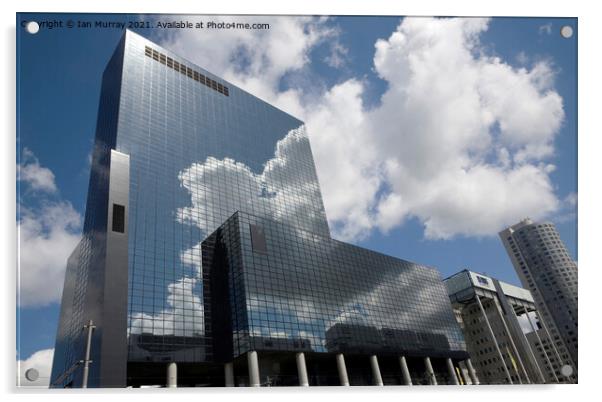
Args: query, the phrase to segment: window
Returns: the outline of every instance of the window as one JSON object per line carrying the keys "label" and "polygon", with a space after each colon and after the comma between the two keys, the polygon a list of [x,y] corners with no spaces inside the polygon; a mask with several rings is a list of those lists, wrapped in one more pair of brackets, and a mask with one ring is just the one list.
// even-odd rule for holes
{"label": "window", "polygon": [[489,283],[487,279],[483,277],[479,276],[476,276],[478,283],[482,285],[489,285]]}
{"label": "window", "polygon": [[121,233],[125,233],[125,206],[117,204],[113,204],[112,227],[113,232]]}
{"label": "window", "polygon": [[251,241],[252,245],[253,251],[263,254],[267,254],[267,248],[265,234],[263,228],[254,224],[250,224]]}

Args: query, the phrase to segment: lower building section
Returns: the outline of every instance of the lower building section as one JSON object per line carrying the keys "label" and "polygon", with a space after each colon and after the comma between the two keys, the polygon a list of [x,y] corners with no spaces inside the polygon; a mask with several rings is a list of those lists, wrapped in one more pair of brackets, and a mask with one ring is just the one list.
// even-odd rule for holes
{"label": "lower building section", "polygon": [[212,387],[329,386],[438,385],[478,385],[479,381],[469,359],[455,359],[443,357],[345,354],[291,352],[249,351],[230,362],[222,364],[199,364],[166,362],[140,363],[129,362],[128,367],[128,387]]}
{"label": "lower building section", "polygon": [[[101,268],[89,270],[99,275],[110,271],[112,276],[120,278],[119,288],[104,280],[96,282],[103,285],[102,304],[86,303],[100,311],[98,315],[82,314],[82,318],[92,318],[96,328],[91,339],[90,387],[199,386],[437,385],[442,384],[476,384],[477,380],[466,360],[469,356],[461,329],[455,319],[446,290],[437,270],[337,241],[326,236],[239,211],[233,215],[202,243],[202,268],[198,278],[183,278],[180,290],[169,297],[174,306],[202,305],[201,309],[182,308],[173,310],[174,327],[140,327],[138,331],[127,331],[125,317],[127,273],[127,210],[112,209],[108,210],[106,243]],[[84,352],[72,353],[73,364],[55,365],[54,386],[84,386],[76,358]],[[114,190],[120,181],[113,177],[122,170],[112,169],[109,205],[128,205]],[[186,283],[202,288],[202,299],[183,290]],[[115,166],[120,157],[114,151],[112,161]],[[78,327],[73,330],[79,334],[83,331]]]}
{"label": "lower building section", "polygon": [[352,355],[458,357],[467,356],[464,338],[456,321],[444,286],[437,270],[337,241],[328,237],[238,211],[202,243],[202,252],[205,334],[214,341],[208,346],[215,362],[225,363],[251,351],[319,353]]}
{"label": "lower building section", "polygon": [[177,346],[168,348],[162,342],[168,335],[130,334],[128,386],[313,386],[478,384],[478,379],[469,360],[461,330],[454,317],[444,284],[435,269],[387,256],[268,219],[238,211],[202,242],[203,331],[195,337],[169,338],[167,344]]}

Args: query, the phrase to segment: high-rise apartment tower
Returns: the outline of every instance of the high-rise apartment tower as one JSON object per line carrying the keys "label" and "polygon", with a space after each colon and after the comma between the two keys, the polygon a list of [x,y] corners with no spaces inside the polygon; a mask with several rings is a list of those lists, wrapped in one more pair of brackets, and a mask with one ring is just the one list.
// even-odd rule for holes
{"label": "high-rise apartment tower", "polygon": [[554,225],[548,222],[536,223],[528,218],[498,233],[524,287],[529,289],[535,300],[539,314],[538,325],[551,334],[555,344],[550,346],[556,347],[564,361],[557,365],[557,375],[562,376],[561,367],[567,365],[571,366],[576,376],[578,360],[578,274],[577,263],[571,258]]}

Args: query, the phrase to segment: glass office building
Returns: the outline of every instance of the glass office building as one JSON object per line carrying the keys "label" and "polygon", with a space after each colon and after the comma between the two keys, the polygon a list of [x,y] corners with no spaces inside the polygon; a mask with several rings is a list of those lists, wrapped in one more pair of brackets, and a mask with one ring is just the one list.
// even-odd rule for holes
{"label": "glass office building", "polygon": [[[286,370],[287,353],[306,352],[310,374],[313,361],[347,353],[352,378],[362,378],[362,369],[353,373],[354,361],[367,356],[402,356],[418,360],[411,372],[434,371],[434,377],[453,373],[435,359],[466,359],[465,344],[437,271],[331,239],[308,138],[302,122],[186,60],[127,30],[108,64],[103,77],[83,236],[68,262],[51,381],[51,387],[80,386],[83,380],[81,366],[86,344],[86,332],[81,329],[90,319],[94,325],[88,386],[107,387],[165,383],[165,368],[177,364],[177,385],[224,385],[224,364],[229,364],[234,384],[255,384],[241,355],[265,351],[259,362],[271,359],[282,362],[282,370],[262,368],[259,377],[262,383]],[[310,383],[329,383],[330,373],[310,375]],[[430,356],[434,362],[420,360]]]}

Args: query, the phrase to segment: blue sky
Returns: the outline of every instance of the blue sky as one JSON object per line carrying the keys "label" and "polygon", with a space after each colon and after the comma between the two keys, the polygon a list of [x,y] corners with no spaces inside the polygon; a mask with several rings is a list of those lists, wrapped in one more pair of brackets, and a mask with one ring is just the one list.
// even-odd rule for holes
{"label": "blue sky", "polygon": [[[271,18],[269,32],[166,32],[157,29],[137,31],[306,121],[334,236],[383,253],[437,267],[444,278],[466,267],[515,284],[519,283],[495,231],[533,213],[555,222],[571,255],[577,260],[576,230],[577,160],[576,110],[577,27],[575,19],[535,18],[497,18],[481,23],[429,25],[427,19],[401,25],[401,17],[336,17],[328,20]],[[17,152],[23,176],[18,188],[19,217],[28,237],[21,255],[31,254],[32,270],[41,270],[50,282],[62,277],[63,266],[53,261],[37,261],[35,247],[52,248],[66,258],[79,234],[79,218],[83,215],[102,72],[122,32],[117,29],[42,29],[34,36],[17,29],[18,117]],[[22,360],[37,351],[53,347],[59,306],[56,293],[40,291],[22,276],[22,302],[18,312],[18,349]],[[412,165],[404,165],[405,147],[421,150],[424,144],[406,140],[422,135],[419,128],[443,114],[440,127],[426,129],[424,137],[450,148],[431,151],[451,173],[461,159],[460,187],[474,190],[475,198],[462,198],[467,190],[455,197],[454,190],[441,191],[441,179],[423,157]],[[121,21],[162,18],[131,15],[78,15],[20,14],[17,20],[62,20]],[[506,207],[516,200],[508,197],[499,213],[494,205],[474,206],[473,200],[489,200],[480,187],[489,184],[479,177],[501,180],[491,191],[517,191],[518,206]],[[467,96],[457,111],[431,110],[414,88],[426,89],[436,106],[441,90],[459,91],[458,99]],[[435,56],[446,49],[458,50],[443,55],[454,68],[450,80],[419,81],[430,68],[444,68]],[[446,85],[455,82],[461,82],[477,87],[483,98],[474,104],[470,94]],[[390,166],[424,169],[420,175],[398,177]],[[408,110],[398,112],[404,121],[386,121],[400,101],[407,100]],[[284,55],[269,49],[281,49],[281,32],[293,33]],[[345,134],[352,140],[338,154],[332,147]],[[568,40],[558,33],[562,25],[571,25],[576,34]],[[502,90],[489,82],[494,76],[513,84]],[[465,142],[458,144],[452,135],[475,129]],[[339,172],[331,166],[353,165],[358,171]],[[406,63],[411,68],[400,75],[395,63]],[[470,115],[476,111],[486,117],[475,123]],[[491,139],[491,144],[479,148],[480,137]],[[405,141],[396,144],[397,125]],[[411,61],[399,59],[406,53],[415,56]],[[483,175],[470,181],[472,171]],[[425,193],[412,189],[418,182]],[[381,142],[392,143],[389,151]],[[438,41],[447,46],[433,48]],[[255,50],[260,44],[268,50]],[[323,157],[331,152],[332,161]]]}

